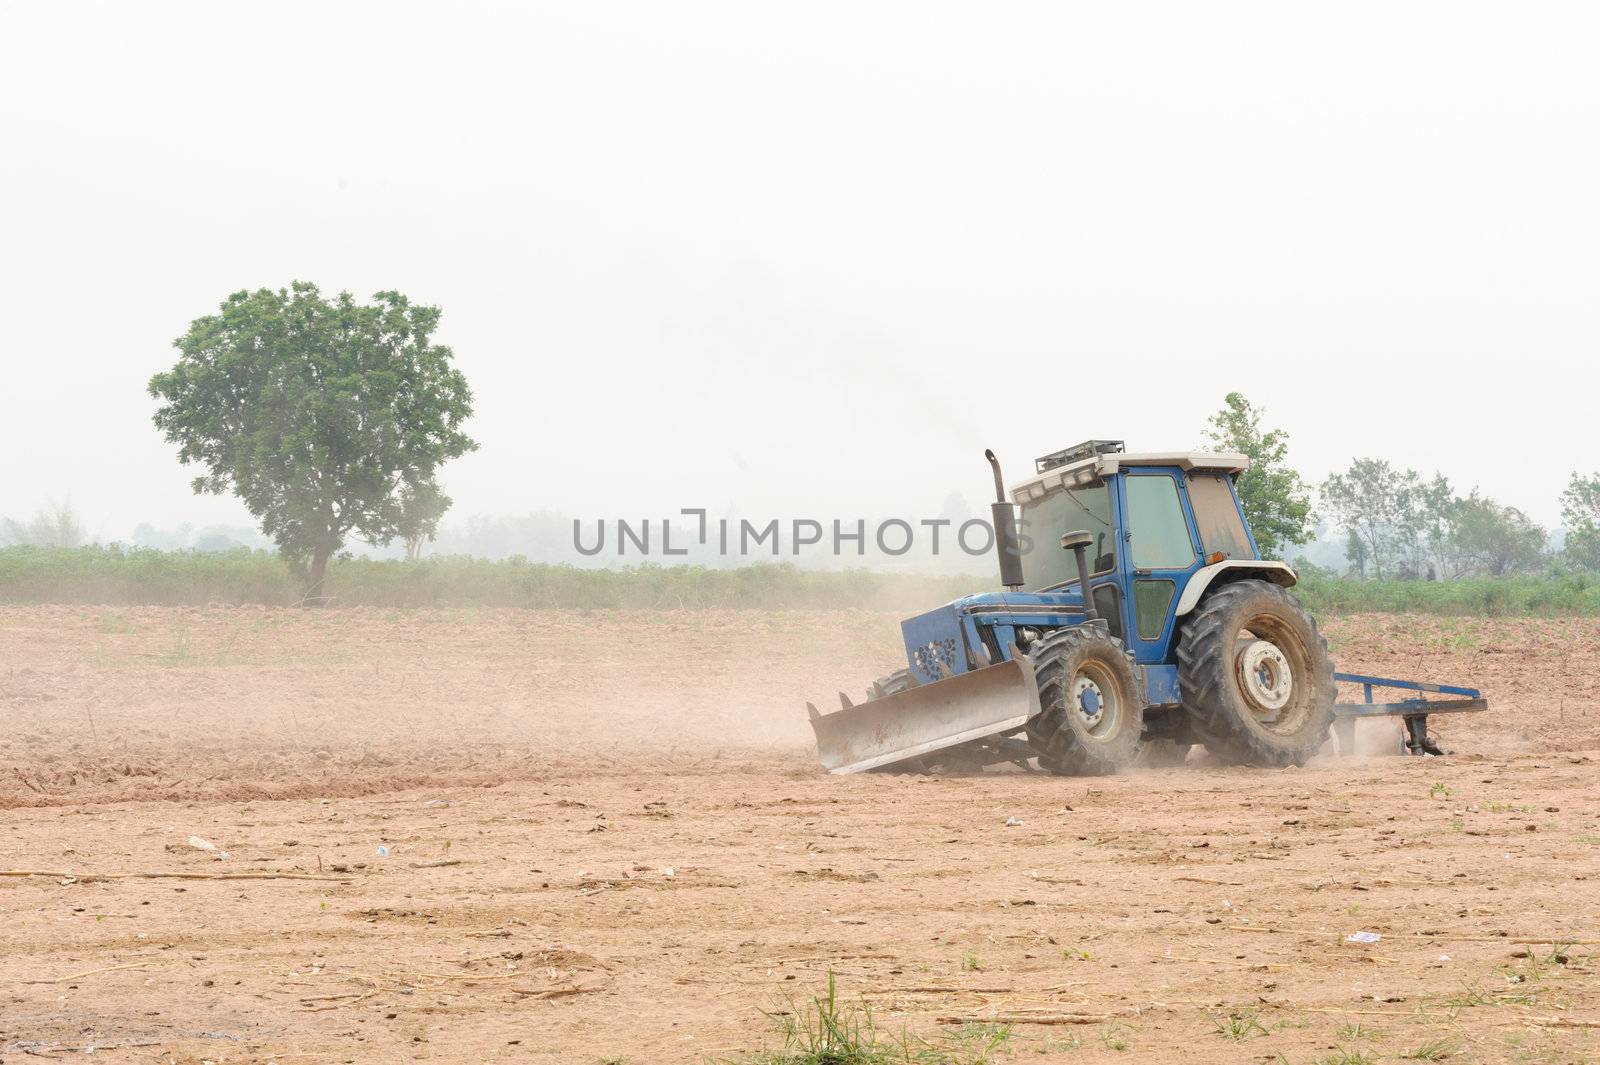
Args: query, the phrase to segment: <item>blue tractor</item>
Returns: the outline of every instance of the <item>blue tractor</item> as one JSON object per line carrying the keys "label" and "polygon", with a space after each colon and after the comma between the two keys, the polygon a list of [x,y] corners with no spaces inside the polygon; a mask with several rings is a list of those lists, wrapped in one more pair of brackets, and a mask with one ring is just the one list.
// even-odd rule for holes
{"label": "blue tractor", "polygon": [[[1474,689],[1335,673],[1317,624],[1289,591],[1298,578],[1289,564],[1262,559],[1237,496],[1235,479],[1249,467],[1241,454],[1180,452],[1129,454],[1118,441],[1095,440],[1039,458],[1033,474],[1006,492],[996,456],[987,451],[997,497],[991,508],[1003,590],[968,596],[902,622],[908,665],[875,682],[859,704],[840,693],[841,709],[825,715],[808,705],[822,763],[830,772],[962,770],[1005,761],[1064,774],[1105,774],[1140,764],[1174,764],[1199,743],[1226,763],[1270,766],[1301,765],[1323,746],[1338,723],[1341,745],[1349,749],[1355,716],[1398,715],[1406,721],[1406,749],[1413,753],[1441,753],[1427,733],[1428,713],[1487,709]],[[1456,696],[1453,700],[1372,702],[1376,686]],[[1335,680],[1363,685],[1366,702],[1338,706]]]}

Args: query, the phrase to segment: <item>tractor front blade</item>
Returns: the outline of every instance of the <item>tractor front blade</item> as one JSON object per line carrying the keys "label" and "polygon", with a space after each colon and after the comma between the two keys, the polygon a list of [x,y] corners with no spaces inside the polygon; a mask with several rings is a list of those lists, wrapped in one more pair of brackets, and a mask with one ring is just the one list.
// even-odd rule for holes
{"label": "tractor front blade", "polygon": [[842,709],[824,716],[808,703],[821,763],[832,774],[847,774],[890,765],[974,740],[1012,733],[1040,711],[1039,694],[1031,663],[1018,654],[1013,659],[852,706],[841,693]]}

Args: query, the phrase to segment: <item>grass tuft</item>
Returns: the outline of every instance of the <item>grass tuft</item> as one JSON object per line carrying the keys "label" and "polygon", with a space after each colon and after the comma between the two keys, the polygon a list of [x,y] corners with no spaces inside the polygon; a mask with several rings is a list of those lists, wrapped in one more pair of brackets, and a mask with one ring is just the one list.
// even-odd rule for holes
{"label": "grass tuft", "polygon": [[783,1039],[782,1050],[720,1059],[720,1065],[989,1065],[993,1054],[1002,1049],[1013,1036],[1010,1025],[965,1024],[937,1044],[902,1033],[898,1038],[883,1035],[878,1028],[868,1006],[841,1004],[834,974],[830,970],[826,992],[813,998],[805,1008],[767,1014],[777,1025]]}
{"label": "grass tuft", "polygon": [[1476,984],[1463,984],[1459,991],[1442,999],[1440,1004],[1453,1011],[1493,1004],[1493,997]]}
{"label": "grass tuft", "polygon": [[1222,1037],[1234,1041],[1241,1041],[1257,1036],[1262,1036],[1270,1034],[1267,1028],[1260,1023],[1258,1014],[1255,1010],[1237,1013],[1231,1013],[1223,1017],[1210,1017],[1216,1033]]}

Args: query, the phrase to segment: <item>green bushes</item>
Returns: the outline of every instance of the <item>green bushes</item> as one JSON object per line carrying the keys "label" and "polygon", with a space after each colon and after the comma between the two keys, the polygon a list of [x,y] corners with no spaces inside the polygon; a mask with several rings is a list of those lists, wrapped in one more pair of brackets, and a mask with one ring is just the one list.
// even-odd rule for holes
{"label": "green bushes", "polygon": [[[643,566],[620,570],[588,569],[515,560],[494,561],[461,557],[436,557],[414,562],[352,558],[331,563],[326,590],[334,606],[577,608],[868,608],[913,613],[994,585],[978,577],[893,574],[858,569],[832,572],[804,571],[783,563],[727,568]],[[221,604],[293,605],[300,600],[302,585],[279,556],[263,551],[204,553],[97,546],[77,548],[16,547],[0,549],[0,603],[200,605]],[[1600,616],[1600,579],[1582,574],[1439,582],[1343,580],[1307,568],[1295,593],[1316,613],[1396,612],[1468,616]]]}
{"label": "green bushes", "polygon": [[1294,594],[1314,613],[1324,615],[1372,612],[1491,617],[1528,616],[1600,616],[1600,581],[1593,576],[1580,574],[1500,578],[1478,578],[1449,581],[1414,581],[1400,580],[1364,581],[1333,578],[1312,572],[1304,572]]}
{"label": "green bushes", "polygon": [[[932,577],[853,570],[834,572],[801,571],[787,564],[764,564],[728,569],[646,566],[621,570],[584,569],[515,559],[497,561],[460,557],[436,557],[413,562],[354,558],[332,561],[325,591],[334,606],[423,607],[642,608],[657,609],[726,607],[831,608],[867,607],[911,612],[926,609],[976,589],[978,582],[966,577]],[[301,600],[301,584],[280,557],[260,550],[204,553],[97,546],[73,549],[22,547],[0,549],[0,603],[203,605],[216,604],[292,605]]]}
{"label": "green bushes", "polygon": [[22,546],[0,549],[0,603],[57,603],[204,604],[212,602],[276,604],[293,603],[299,598],[298,585],[284,562],[273,554],[243,550],[215,554],[95,546],[75,548]]}

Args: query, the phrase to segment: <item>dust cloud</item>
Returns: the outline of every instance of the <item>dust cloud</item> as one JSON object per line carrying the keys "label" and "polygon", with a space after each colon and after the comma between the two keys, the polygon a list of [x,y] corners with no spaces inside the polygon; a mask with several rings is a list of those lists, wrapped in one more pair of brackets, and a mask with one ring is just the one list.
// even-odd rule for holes
{"label": "dust cloud", "polygon": [[[0,741],[0,804],[21,805],[97,798],[342,794],[428,781],[484,782],[537,776],[550,765],[710,765],[750,757],[778,757],[802,774],[817,772],[804,703],[830,710],[839,689],[855,695],[904,661],[896,613],[873,611],[604,611],[10,607],[0,609],[0,694],[9,727]],[[1432,640],[1427,619],[1354,617],[1327,624],[1341,668],[1483,686],[1491,712],[1434,719],[1433,730],[1444,745],[1466,755],[1600,747],[1600,694],[1585,680],[1600,657],[1600,634],[1590,621],[1485,621],[1484,645],[1505,649],[1494,656]],[[1359,752],[1372,755],[1397,748],[1394,722],[1363,724]]]}

